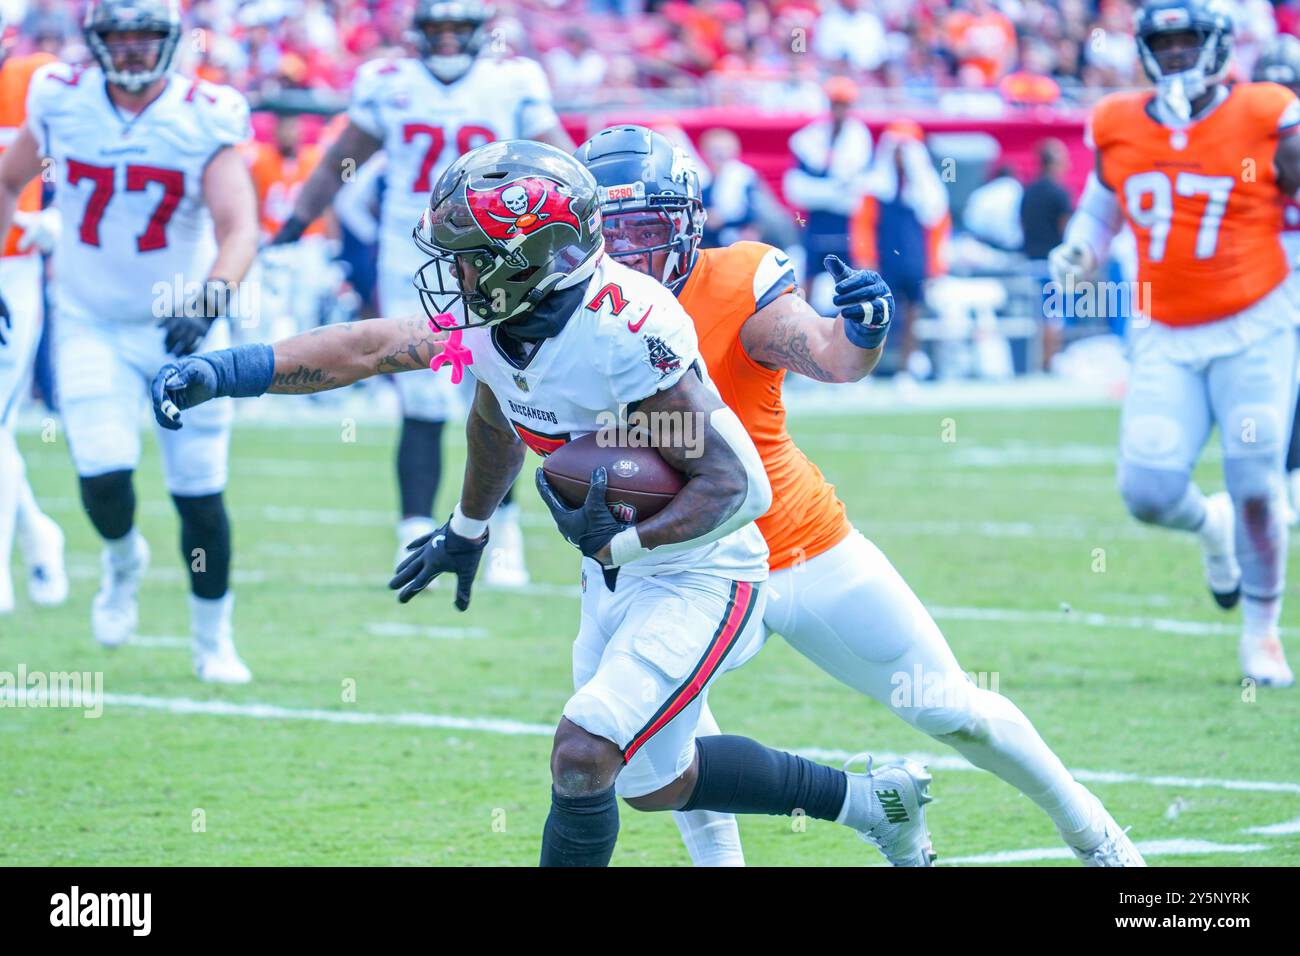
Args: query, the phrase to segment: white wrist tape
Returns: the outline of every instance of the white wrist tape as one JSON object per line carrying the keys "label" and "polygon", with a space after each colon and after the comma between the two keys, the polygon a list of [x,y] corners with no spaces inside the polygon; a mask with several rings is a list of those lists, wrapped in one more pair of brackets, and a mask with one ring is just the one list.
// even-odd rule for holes
{"label": "white wrist tape", "polygon": [[613,567],[620,567],[626,564],[649,555],[651,550],[642,546],[637,529],[633,526],[618,533],[610,541],[611,563]]}
{"label": "white wrist tape", "polygon": [[461,537],[477,540],[488,530],[488,520],[474,519],[465,515],[458,501],[451,516],[449,524],[450,530]]}

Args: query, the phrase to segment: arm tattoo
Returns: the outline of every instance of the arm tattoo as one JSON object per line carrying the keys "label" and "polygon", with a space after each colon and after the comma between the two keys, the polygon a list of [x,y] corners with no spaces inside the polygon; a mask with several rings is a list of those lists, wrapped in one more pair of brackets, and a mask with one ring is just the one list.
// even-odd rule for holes
{"label": "arm tattoo", "polygon": [[503,421],[490,390],[480,383],[476,388],[475,399],[466,425],[467,457],[460,503],[466,516],[485,520],[493,514],[522,468],[525,452],[522,442],[513,431],[501,427]]}
{"label": "arm tattoo", "polygon": [[678,416],[683,423],[689,415],[700,425],[692,432],[683,427],[658,430],[660,434],[697,434],[697,441],[679,446],[657,445],[657,449],[668,464],[686,475],[687,481],[680,493],[659,513],[637,524],[638,534],[644,546],[650,548],[699,538],[718,527],[736,512],[745,498],[747,482],[743,466],[726,441],[715,433],[708,415],[721,404],[689,370],[674,386],[653,395],[639,403],[638,410],[647,414]]}
{"label": "arm tattoo", "polygon": [[405,337],[401,346],[377,358],[374,370],[376,374],[384,374],[423,369],[428,369],[432,360],[438,351],[439,340],[427,321],[415,319],[397,320],[402,329]]}
{"label": "arm tattoo", "polygon": [[782,316],[774,325],[770,336],[764,344],[763,360],[778,367],[785,368],[817,381],[835,381],[833,375],[818,362],[814,351],[808,340],[808,332],[798,316]]}
{"label": "arm tattoo", "polygon": [[273,375],[272,383],[267,392],[282,394],[308,394],[331,389],[340,386],[334,375],[322,368],[311,368],[300,364],[294,371],[285,373],[277,372]]}

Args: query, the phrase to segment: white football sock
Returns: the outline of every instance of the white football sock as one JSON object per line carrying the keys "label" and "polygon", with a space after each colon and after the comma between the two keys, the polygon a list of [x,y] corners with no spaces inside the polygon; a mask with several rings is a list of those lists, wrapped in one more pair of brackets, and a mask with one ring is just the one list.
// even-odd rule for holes
{"label": "white football sock", "polygon": [[[745,863],[736,819],[733,814],[707,810],[695,810],[687,812],[674,811],[673,816],[681,833],[684,844],[695,866],[704,867],[743,867]],[[710,736],[722,732],[705,701],[697,727],[697,736]]]}
{"label": "white football sock", "polygon": [[128,533],[120,538],[113,540],[106,540],[104,544],[113,566],[118,569],[124,569],[132,567],[138,562],[138,543],[140,534],[137,528],[133,527]]}
{"label": "white football sock", "polygon": [[1243,618],[1243,630],[1250,635],[1274,635],[1278,633],[1282,603],[1281,597],[1262,599],[1243,594],[1242,598]]}
{"label": "white football sock", "polygon": [[230,639],[230,624],[233,611],[233,594],[229,592],[222,597],[217,599],[205,599],[192,594],[189,596],[192,634],[196,641],[209,651],[214,650],[225,640]]}
{"label": "white football sock", "polygon": [[1022,792],[1048,814],[1069,844],[1090,850],[1102,838],[1093,827],[1094,799],[1088,790],[1073,779],[1058,757],[1051,751],[1025,715],[1008,698],[976,687],[972,692],[971,705],[977,715],[973,722],[979,729],[938,736],[938,740],[951,746],[977,767],[991,772]]}

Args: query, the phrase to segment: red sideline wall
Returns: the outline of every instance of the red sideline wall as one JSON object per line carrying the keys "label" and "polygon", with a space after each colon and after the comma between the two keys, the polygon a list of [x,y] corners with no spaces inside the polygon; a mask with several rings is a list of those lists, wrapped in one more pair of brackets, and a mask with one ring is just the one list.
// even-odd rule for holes
{"label": "red sideline wall", "polygon": [[[604,111],[588,114],[565,114],[561,119],[573,140],[580,143],[603,127],[619,123],[638,123],[644,125],[680,125],[697,145],[702,133],[719,125],[732,129],[740,138],[744,159],[758,170],[781,196],[781,177],[793,162],[787,146],[790,135],[813,118],[802,114],[773,114],[718,108],[671,111]],[[910,113],[906,117],[918,123],[926,133],[983,132],[995,138],[1002,147],[1001,161],[1008,163],[1023,181],[1029,181],[1037,173],[1036,146],[1045,137],[1057,137],[1065,143],[1072,159],[1067,182],[1077,197],[1093,161],[1082,139],[1086,113],[1043,110],[1018,113],[995,119],[971,119],[936,113]],[[863,112],[859,114],[876,137],[892,119],[900,118],[899,112],[883,113]],[[275,119],[266,113],[253,117],[258,139],[270,140]],[[322,122],[317,118],[303,117],[304,131],[309,141],[315,140]]]}

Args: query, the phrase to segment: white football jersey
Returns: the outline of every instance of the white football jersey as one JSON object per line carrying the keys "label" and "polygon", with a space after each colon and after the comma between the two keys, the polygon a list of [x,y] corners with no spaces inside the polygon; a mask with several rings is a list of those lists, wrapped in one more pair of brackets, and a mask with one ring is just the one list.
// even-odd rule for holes
{"label": "white football jersey", "polygon": [[[673,384],[693,366],[716,394],[700,356],[694,325],[673,294],[650,277],[604,257],[587,285],[582,304],[558,335],[542,341],[524,364],[518,363],[501,348],[494,328],[467,329],[462,340],[472,353],[471,373],[492,391],[503,414],[528,446],[544,457],[574,438],[612,427],[637,402]],[[752,523],[718,540],[683,553],[660,557],[652,554],[622,567],[624,573],[642,576],[691,570],[716,574],[736,580],[757,581],[767,578],[768,548],[756,525]]]}
{"label": "white football jersey", "polygon": [[371,60],[357,71],[349,120],[382,142],[387,159],[381,211],[379,271],[401,280],[402,302],[380,303],[386,313],[420,309],[410,280],[426,259],[412,243],[411,233],[426,208],[432,188],[443,171],[462,154],[485,143],[504,139],[533,138],[559,123],[544,72],[536,62],[520,57],[503,58],[480,57],[462,77],[447,85],[436,79],[418,58]]}
{"label": "white football jersey", "polygon": [[211,218],[202,196],[202,178],[207,164],[219,150],[241,143],[251,136],[248,103],[237,90],[171,74],[164,92],[136,117],[119,110],[110,101],[102,71],[53,62],[34,74],[27,100],[28,123],[44,156],[53,160],[55,206],[61,211],[64,228],[54,254],[55,296],[60,312],[93,319],[127,323],[151,323],[186,295],[182,286],[204,281],[217,253]]}

